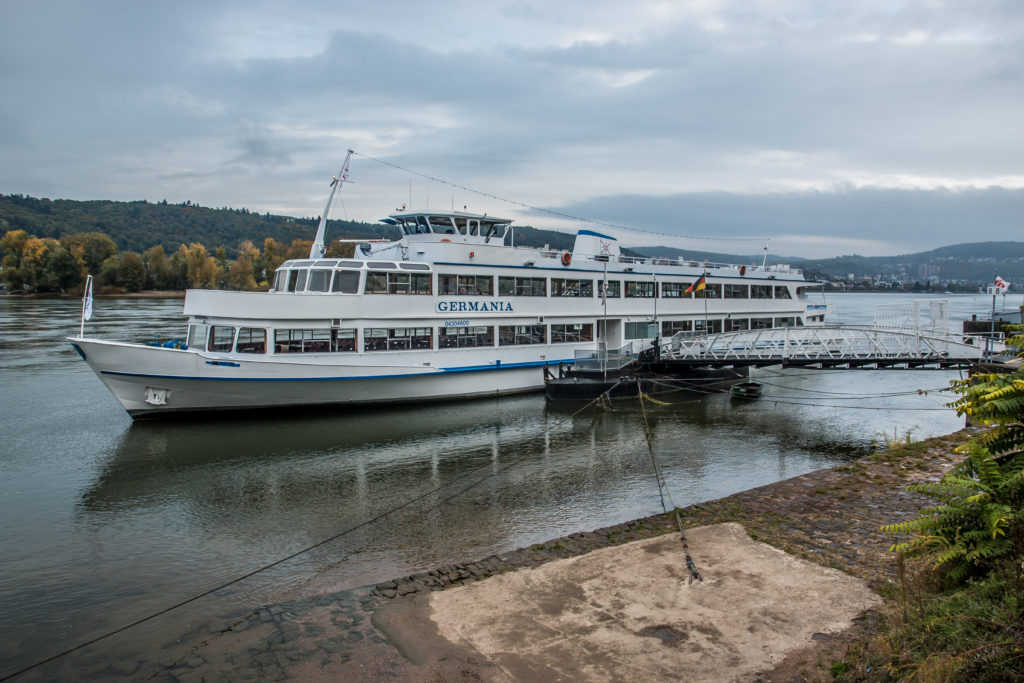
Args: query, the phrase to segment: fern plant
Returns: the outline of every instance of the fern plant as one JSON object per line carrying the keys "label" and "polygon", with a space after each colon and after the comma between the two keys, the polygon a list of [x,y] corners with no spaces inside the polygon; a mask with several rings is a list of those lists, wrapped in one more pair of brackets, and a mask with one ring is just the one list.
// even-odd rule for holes
{"label": "fern plant", "polygon": [[938,482],[911,485],[909,489],[937,500],[939,504],[922,510],[921,516],[915,519],[883,527],[884,532],[914,534],[910,540],[894,545],[890,550],[912,556],[923,555],[934,561],[934,567],[957,583],[978,570],[988,569],[999,559],[1024,550],[1024,464],[1016,458],[1002,464],[988,449],[977,443],[970,443],[965,461],[952,470]]}
{"label": "fern plant", "polygon": [[[960,396],[951,404],[958,412],[989,428],[959,449],[967,457],[938,482],[910,485],[909,490],[921,493],[937,501],[938,505],[921,510],[921,517],[908,521],[884,526],[883,531],[914,535],[910,540],[892,546],[891,550],[913,556],[926,556],[934,562],[934,567],[953,581],[961,581],[971,574],[991,568],[1002,558],[1024,555],[1024,369],[1009,373],[976,375],[967,380],[953,381],[953,388]],[[1008,341],[1017,351],[1017,355],[1024,357],[1024,335],[1018,334]],[[1024,331],[1024,326],[1014,326],[1016,332]]]}
{"label": "fern plant", "polygon": [[[976,439],[1003,459],[1019,457],[1024,446],[1024,370],[1019,369],[1015,372],[998,374],[977,374],[965,380],[952,381],[952,389],[961,396],[951,404],[959,415],[967,417],[976,423],[990,428]],[[1008,327],[1018,333],[1007,341],[1016,351],[1016,356],[1024,358],[1024,324]]]}

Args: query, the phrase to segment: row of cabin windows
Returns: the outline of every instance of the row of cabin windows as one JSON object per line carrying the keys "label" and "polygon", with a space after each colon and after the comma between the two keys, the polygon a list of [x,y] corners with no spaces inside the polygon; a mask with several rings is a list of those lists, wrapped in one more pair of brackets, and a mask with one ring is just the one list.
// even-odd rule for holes
{"label": "row of cabin windows", "polygon": [[[357,329],[314,328],[310,329],[273,329],[272,349],[276,354],[354,352],[358,350]],[[230,352],[258,354],[267,354],[267,329],[195,324],[189,327],[188,346],[214,352]],[[499,346],[536,344],[559,343],[593,341],[593,323],[587,323],[542,325],[497,325],[497,341]],[[430,327],[402,327],[398,328],[364,328],[362,332],[362,351],[434,349],[434,329]],[[495,343],[495,326],[451,326],[437,329],[438,348],[494,347]]]}
{"label": "row of cabin windows", "polygon": [[[308,329],[274,329],[272,344],[275,353],[321,353],[354,352],[358,350],[357,329],[312,328]],[[260,328],[190,325],[188,345],[214,352],[230,352],[258,354],[267,354],[267,330]],[[747,330],[802,326],[803,322],[798,316],[769,318],[734,318],[706,320],[661,321],[661,336],[670,337],[678,333],[709,334]],[[429,327],[402,327],[398,328],[364,328],[362,350],[371,351],[434,349],[434,330]],[[495,326],[453,326],[437,328],[437,349],[495,346]],[[497,342],[499,346],[549,343],[549,325],[497,325]],[[550,343],[560,343],[593,341],[593,325],[589,323],[550,324]],[[656,322],[625,322],[625,340],[647,339],[659,336]]]}
{"label": "row of cabin windows", "polygon": [[[442,295],[477,296],[528,296],[544,297],[549,295],[548,279],[541,277],[498,276],[496,291],[494,285],[495,276],[447,274],[437,275],[437,294]],[[281,269],[275,276],[273,291],[357,294],[361,272],[354,270],[314,268],[310,269]],[[596,281],[589,279],[550,278],[550,296],[592,298],[596,291],[600,296],[602,288],[608,298],[656,298],[658,288],[654,281]],[[433,276],[429,273],[400,272],[393,263],[381,262],[376,267],[391,266],[389,271],[367,271],[364,290],[365,294],[433,294]],[[789,287],[778,285],[709,284],[692,295],[697,298],[755,299],[792,299]],[[691,296],[686,292],[693,282],[661,282],[660,298],[679,298]],[[429,268],[424,264],[403,264],[405,270]]]}
{"label": "row of cabin windows", "polygon": [[[748,330],[780,328],[803,326],[803,321],[794,315],[789,317],[739,318],[715,319],[703,320],[661,321],[661,336],[666,338],[681,333],[699,335]],[[658,328],[656,323],[646,321],[644,322],[627,322],[624,329],[625,339],[629,340],[654,338],[657,334]]]}

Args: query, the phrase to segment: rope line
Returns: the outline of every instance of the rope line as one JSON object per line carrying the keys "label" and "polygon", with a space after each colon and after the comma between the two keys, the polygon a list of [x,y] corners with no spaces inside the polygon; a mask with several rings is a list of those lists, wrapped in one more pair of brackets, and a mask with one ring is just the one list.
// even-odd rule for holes
{"label": "rope line", "polygon": [[374,162],[435,182],[478,195],[523,208],[582,223],[589,223],[633,232],[684,239],[725,242],[748,242],[767,243],[769,238],[763,237],[711,237],[688,235],[682,235],[629,226],[581,217],[528,204],[471,188],[404,167],[397,164],[367,155],[353,150],[353,154]]}
{"label": "rope line", "polygon": [[703,577],[697,568],[691,556],[685,531],[679,511],[673,499],[669,488],[655,454],[653,446],[653,436],[646,415],[644,400],[645,395],[642,389],[641,381],[638,377],[636,382],[645,438],[659,488],[659,494],[662,498],[662,508],[665,512],[664,496],[668,497],[679,531],[687,567],[690,573],[688,584],[692,584],[695,578],[703,583]]}

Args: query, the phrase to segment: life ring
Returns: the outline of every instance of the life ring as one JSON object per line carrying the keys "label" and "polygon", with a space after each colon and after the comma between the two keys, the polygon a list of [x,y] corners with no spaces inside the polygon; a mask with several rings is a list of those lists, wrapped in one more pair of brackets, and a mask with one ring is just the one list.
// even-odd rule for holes
{"label": "life ring", "polygon": [[561,255],[561,262],[563,266],[569,266],[571,262],[572,256],[570,252],[566,250],[564,250]]}
{"label": "life ring", "polygon": [[438,241],[443,242],[451,242],[451,239],[447,238],[442,238]]}
{"label": "life ring", "polygon": [[739,269],[739,275],[744,276],[746,272],[746,269],[745,265],[741,265]]}

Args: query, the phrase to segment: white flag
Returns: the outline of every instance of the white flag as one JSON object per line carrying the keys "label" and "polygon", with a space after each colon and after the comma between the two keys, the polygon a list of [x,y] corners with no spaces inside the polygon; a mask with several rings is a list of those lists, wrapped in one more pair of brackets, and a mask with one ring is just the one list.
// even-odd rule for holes
{"label": "white flag", "polygon": [[1008,282],[999,276],[995,276],[995,287],[1001,291],[1004,295],[1009,288],[1011,283]]}
{"label": "white flag", "polygon": [[86,322],[91,319],[92,313],[93,296],[92,283],[93,279],[91,275],[88,274],[83,299],[83,318]]}

